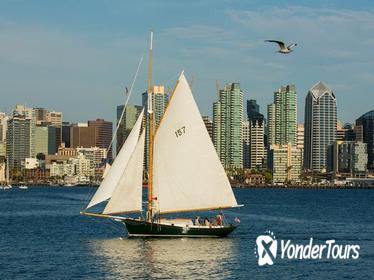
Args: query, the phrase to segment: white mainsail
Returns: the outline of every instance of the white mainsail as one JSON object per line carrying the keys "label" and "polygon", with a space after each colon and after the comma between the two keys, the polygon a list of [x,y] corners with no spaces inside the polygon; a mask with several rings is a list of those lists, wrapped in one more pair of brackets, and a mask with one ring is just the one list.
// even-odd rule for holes
{"label": "white mainsail", "polygon": [[116,189],[115,189],[111,198],[105,208],[102,214],[114,214],[134,212],[138,212],[142,210],[142,189],[143,167],[144,153],[145,135],[145,131],[144,129],[134,151],[131,156],[117,185]]}
{"label": "white mainsail", "polygon": [[226,208],[238,206],[231,187],[222,165],[215,150],[193,97],[191,90],[183,73],[182,72],[163,118],[156,133],[154,143],[154,167],[153,171],[155,207],[161,213],[170,213],[188,211]]}
{"label": "white mainsail", "polygon": [[100,186],[91,200],[86,209],[87,209],[108,199],[111,197],[120,180],[125,168],[127,165],[130,158],[133,153],[138,141],[143,115],[144,109],[139,116],[135,124],[126,141],[123,145],[108,173],[103,180]]}

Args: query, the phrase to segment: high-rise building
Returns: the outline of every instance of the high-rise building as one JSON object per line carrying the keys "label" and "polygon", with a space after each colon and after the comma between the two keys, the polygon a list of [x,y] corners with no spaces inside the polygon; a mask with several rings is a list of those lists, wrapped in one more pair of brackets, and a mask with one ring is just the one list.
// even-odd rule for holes
{"label": "high-rise building", "polygon": [[355,141],[359,142],[363,142],[363,126],[361,125],[355,125],[353,130],[354,130],[355,137]]}
{"label": "high-rise building", "polygon": [[38,125],[42,125],[48,123],[50,121],[49,118],[49,111],[47,109],[43,108],[33,108],[34,113],[35,117],[36,124]]}
{"label": "high-rise building", "polygon": [[48,153],[48,126],[36,126],[35,129],[35,155],[42,154],[46,155],[50,153]]}
{"label": "high-rise building", "polygon": [[304,149],[304,167],[307,169],[320,172],[326,170],[327,166],[326,158],[328,145],[332,144],[336,141],[337,118],[336,98],[334,94],[328,86],[322,82],[319,82],[311,88],[306,96],[305,109],[305,121],[304,128],[305,126]]}
{"label": "high-rise building", "polygon": [[248,169],[251,167],[250,160],[250,122],[248,121],[243,121],[242,124],[242,131],[243,149],[243,168]]}
{"label": "high-rise building", "polygon": [[296,147],[301,150],[302,155],[302,159],[303,161],[304,145],[304,125],[303,123],[299,123],[297,126],[297,138]]}
{"label": "high-rise building", "polygon": [[54,146],[59,147],[62,141],[62,116],[63,116],[61,112],[50,111],[44,108],[34,108],[32,109],[33,113],[33,117],[35,121],[35,124],[39,126],[54,126],[56,131],[55,130],[56,135],[55,139],[56,143],[55,142]]}
{"label": "high-rise building", "polygon": [[265,123],[263,115],[259,114],[257,117],[249,120],[250,138],[250,168],[257,168],[262,167],[266,164],[265,161],[266,153],[264,139],[264,129]]}
{"label": "high-rise building", "polygon": [[367,171],[367,164],[368,160],[367,147],[366,143],[350,141],[336,141],[332,144],[328,146],[328,171],[334,173],[335,175],[341,173],[349,174],[351,176],[358,176],[365,175]]}
{"label": "high-rise building", "polygon": [[48,120],[51,124],[52,125],[56,127],[56,147],[58,147],[61,145],[62,139],[62,121],[63,115],[61,112],[57,112],[53,111],[52,112],[48,112],[47,116]]}
{"label": "high-rise building", "polygon": [[8,121],[6,152],[7,152],[7,158],[11,172],[16,171],[20,171],[22,166],[22,162],[27,158],[34,156],[34,149],[33,145],[34,131],[33,126],[34,124],[32,120],[24,115],[19,114],[16,112]]}
{"label": "high-rise building", "polygon": [[374,169],[374,110],[373,110],[364,114],[359,118],[356,121],[356,126],[360,127],[361,129],[361,133],[363,133],[359,136],[362,137],[362,141],[367,144],[368,162],[368,167],[371,171],[372,170]]}
{"label": "high-rise building", "polygon": [[0,142],[4,142],[6,140],[6,136],[7,126],[8,116],[4,113],[0,112]]}
{"label": "high-rise building", "polygon": [[202,116],[202,118],[203,120],[209,135],[212,141],[213,141],[213,122],[209,116]]}
{"label": "high-rise building", "polygon": [[266,133],[267,135],[267,148],[269,149],[270,146],[274,144],[275,144],[275,105],[274,103],[267,105],[267,120],[268,118],[267,125]]}
{"label": "high-rise building", "polygon": [[249,168],[255,168],[262,167],[265,163],[265,145],[264,141],[265,135],[265,123],[264,116],[260,112],[260,108],[256,101],[252,99],[247,101],[247,113],[249,124]]}
{"label": "high-rise building", "polygon": [[221,150],[221,105],[219,101],[213,103],[213,143],[215,147],[217,153],[220,158]]}
{"label": "high-rise building", "polygon": [[252,99],[248,100],[247,101],[247,117],[248,119],[252,119],[256,117],[259,114],[260,110],[259,105],[258,105],[256,100]]}
{"label": "high-rise building", "polygon": [[[109,146],[112,140],[112,135],[113,127],[112,122],[106,121],[103,119],[97,119],[94,121],[88,121],[88,126],[90,127],[94,127],[96,132],[95,133],[95,138],[96,147],[107,149],[108,149]],[[110,147],[107,157],[108,159],[112,159],[112,147]]]}
{"label": "high-rise building", "polygon": [[40,126],[42,125],[37,125],[35,128],[35,139],[34,152],[36,157],[38,154],[51,155],[55,154],[57,152],[56,141],[56,127],[51,125],[46,125]]}
{"label": "high-rise building", "polygon": [[16,104],[16,105],[12,112],[12,116],[14,117],[14,116],[23,118],[31,120],[30,121],[30,157],[34,157],[35,155],[34,146],[35,148],[35,132],[36,120],[35,113],[33,108],[30,108],[24,105]]}
{"label": "high-rise building", "polygon": [[339,141],[355,141],[356,139],[355,133],[352,125],[348,123],[344,124],[344,127],[340,121],[337,121],[337,136],[336,140]]}
{"label": "high-rise building", "polygon": [[71,130],[71,126],[70,122],[62,122],[62,142],[64,143],[64,147],[69,147],[71,146],[70,141],[71,136],[70,135]]}
{"label": "high-rise building", "polygon": [[297,181],[300,179],[301,171],[301,164],[302,160],[301,155],[301,150],[297,148],[289,143],[290,144],[284,145],[272,145],[268,157],[268,164],[269,168],[273,170],[273,183],[281,183]]}
{"label": "high-rise building", "polygon": [[0,142],[0,158],[2,157],[6,158],[6,142]]}
{"label": "high-rise building", "polygon": [[238,82],[225,85],[224,89],[219,91],[219,100],[213,104],[213,110],[214,143],[220,159],[225,168],[243,168],[243,156],[242,133],[243,107],[243,93]]}
{"label": "high-rise building", "polygon": [[271,119],[272,123],[269,122],[269,135],[271,135],[270,141],[270,145],[273,144],[281,145],[291,143],[292,145],[296,145],[297,121],[297,97],[296,90],[294,85],[289,85],[280,87],[274,94],[274,109],[271,105],[267,108],[274,111],[272,112],[268,112],[268,116],[274,114]]}
{"label": "high-rise building", "polygon": [[0,185],[4,185],[8,182],[5,181],[7,180],[6,175],[6,166],[5,157],[1,156],[0,157]]}
{"label": "high-rise building", "polygon": [[[155,128],[156,130],[166,109],[168,103],[169,97],[165,91],[164,86],[156,85],[152,86],[153,100],[152,98],[153,104],[153,113]],[[148,105],[148,92],[144,92],[142,95],[142,104],[145,109],[145,117],[146,115],[145,121],[146,133],[144,157],[144,162],[145,170],[148,170],[149,160],[149,118],[147,109]]]}
{"label": "high-rise building", "polygon": [[71,137],[70,144],[72,148],[83,147],[88,148],[97,146],[96,143],[96,127],[92,126],[88,126],[88,124],[86,123],[79,123],[75,124],[72,124],[71,129],[70,135]]}
{"label": "high-rise building", "polygon": [[[137,119],[141,112],[143,108],[142,106],[132,105],[128,104],[123,114],[123,116],[117,132],[116,141],[117,139],[117,147],[116,145],[117,154],[126,140],[136,122]],[[117,107],[117,126],[121,118],[124,109],[124,105],[120,105],[118,106]]]}

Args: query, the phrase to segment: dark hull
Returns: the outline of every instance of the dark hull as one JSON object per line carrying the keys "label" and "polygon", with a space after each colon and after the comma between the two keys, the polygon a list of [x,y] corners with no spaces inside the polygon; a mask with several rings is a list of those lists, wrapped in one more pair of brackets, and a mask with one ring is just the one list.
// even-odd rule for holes
{"label": "dark hull", "polygon": [[225,237],[231,233],[237,227],[232,225],[228,225],[221,227],[188,227],[173,225],[169,225],[157,223],[152,223],[141,220],[130,219],[126,219],[122,221],[125,224],[128,231],[129,237],[169,237]]}

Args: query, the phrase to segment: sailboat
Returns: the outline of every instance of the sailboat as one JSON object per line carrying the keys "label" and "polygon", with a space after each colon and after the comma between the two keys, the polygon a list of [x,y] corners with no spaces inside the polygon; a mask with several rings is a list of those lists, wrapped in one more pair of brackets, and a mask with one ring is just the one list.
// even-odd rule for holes
{"label": "sailboat", "polygon": [[[233,223],[227,223],[221,214],[217,215],[215,223],[206,222],[202,224],[196,219],[195,223],[190,219],[179,219],[164,218],[168,214],[214,210],[222,210],[228,208],[240,207],[237,202],[226,174],[212,143],[185,76],[182,71],[170,98],[169,103],[157,129],[154,129],[154,124],[152,102],[153,94],[149,81],[148,88],[149,150],[148,190],[148,203],[145,217],[141,216],[137,218],[123,216],[133,213],[143,213],[142,190],[143,167],[145,143],[145,129],[141,130],[141,126],[144,113],[143,109],[127,139],[98,189],[83,212],[80,213],[84,215],[111,219],[122,223],[126,226],[129,236],[186,237],[223,237],[229,235],[238,225]],[[108,201],[102,213],[91,213],[87,209],[105,201]]]}

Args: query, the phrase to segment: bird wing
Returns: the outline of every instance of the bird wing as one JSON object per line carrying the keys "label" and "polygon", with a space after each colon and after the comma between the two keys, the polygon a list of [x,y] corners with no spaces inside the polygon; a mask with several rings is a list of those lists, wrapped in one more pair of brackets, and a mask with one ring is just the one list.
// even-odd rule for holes
{"label": "bird wing", "polygon": [[286,47],[284,43],[285,42],[274,40],[265,40],[265,42],[270,42],[277,43],[281,49],[286,49]]}

